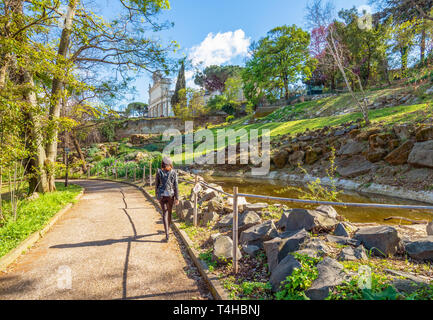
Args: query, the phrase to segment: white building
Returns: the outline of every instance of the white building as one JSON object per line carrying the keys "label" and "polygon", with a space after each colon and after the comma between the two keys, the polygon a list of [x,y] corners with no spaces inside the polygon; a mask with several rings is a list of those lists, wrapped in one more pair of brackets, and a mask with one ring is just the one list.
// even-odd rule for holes
{"label": "white building", "polygon": [[172,90],[170,90],[171,80],[167,78],[163,78],[160,72],[155,72],[153,75],[153,86],[149,86],[149,98],[148,117],[170,117],[175,116],[171,104],[171,98],[175,92]]}

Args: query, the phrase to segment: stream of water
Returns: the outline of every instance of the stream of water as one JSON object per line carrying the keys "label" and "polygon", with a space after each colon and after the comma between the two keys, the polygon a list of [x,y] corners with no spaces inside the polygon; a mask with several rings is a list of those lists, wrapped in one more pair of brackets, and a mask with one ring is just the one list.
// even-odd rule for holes
{"label": "stream of water", "polygon": [[[232,178],[224,177],[206,176],[206,181],[215,183],[222,186],[225,192],[233,193],[233,187],[237,186],[240,193],[292,198],[299,198],[300,194],[298,191],[288,188],[290,185],[282,181],[273,181],[256,179]],[[429,211],[410,210],[382,209],[370,208],[336,207],[337,212],[352,222],[357,223],[370,223],[374,222],[378,223],[395,224],[407,224],[408,222],[397,220],[384,221],[387,217],[397,216],[415,220],[422,220],[433,221],[433,212]],[[370,203],[411,205],[430,205],[424,203],[385,196],[373,194],[360,193],[352,191],[344,191],[339,195],[339,199],[343,202],[364,203]],[[286,205],[291,208],[309,208],[305,205],[286,202],[279,202]],[[254,203],[258,202],[279,203],[274,201],[255,199],[247,199],[248,202]]]}

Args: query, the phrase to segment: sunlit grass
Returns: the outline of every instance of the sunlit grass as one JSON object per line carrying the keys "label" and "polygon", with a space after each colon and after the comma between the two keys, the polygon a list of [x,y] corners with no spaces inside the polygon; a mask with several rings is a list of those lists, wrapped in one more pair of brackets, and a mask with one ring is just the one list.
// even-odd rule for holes
{"label": "sunlit grass", "polygon": [[[215,138],[215,145],[213,150],[216,151],[223,149],[227,146],[227,141],[223,147],[217,148],[216,141],[217,131],[223,129],[227,130],[232,129],[236,131],[245,129],[244,134],[237,138],[237,142],[243,137],[248,137],[251,130],[257,129],[260,137],[265,129],[270,130],[271,140],[276,139],[280,136],[287,135],[294,135],[305,132],[307,129],[312,130],[320,129],[326,126],[331,127],[340,125],[348,122],[355,121],[362,118],[362,114],[358,112],[337,116],[332,116],[283,122],[258,123],[250,124],[244,124],[248,117],[240,119],[231,124],[222,125],[210,127],[210,129],[213,133]],[[372,125],[379,123],[384,125],[388,125],[401,122],[414,121],[423,116],[418,113],[426,108],[426,103],[419,104],[406,106],[399,106],[379,109],[370,111],[369,115]],[[187,153],[183,153],[174,155],[173,159],[177,164],[184,163],[189,160],[191,162],[195,155],[191,152]]]}
{"label": "sunlit grass", "polygon": [[80,192],[82,188],[76,185],[70,185],[66,189],[62,183],[56,183],[57,192],[41,194],[39,198],[33,201],[23,200],[19,202],[16,222],[12,216],[10,202],[6,201],[2,202],[3,212],[7,221],[0,223],[0,258],[11,250],[18,246],[23,240],[36,231],[41,230],[54,215],[69,203],[73,203],[75,198]]}

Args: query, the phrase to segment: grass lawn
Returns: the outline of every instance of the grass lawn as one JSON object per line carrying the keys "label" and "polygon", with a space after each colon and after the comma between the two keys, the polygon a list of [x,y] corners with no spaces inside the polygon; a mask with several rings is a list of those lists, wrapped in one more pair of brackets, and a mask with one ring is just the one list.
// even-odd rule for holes
{"label": "grass lawn", "polygon": [[[239,119],[232,123],[215,126],[209,128],[216,138],[217,131],[223,129],[227,130],[232,129],[236,131],[241,129],[245,129],[243,136],[248,135],[251,129],[259,129],[259,137],[264,129],[270,129],[271,140],[278,139],[279,136],[288,134],[293,135],[304,132],[306,129],[313,130],[319,129],[327,126],[331,127],[336,126],[362,118],[361,112],[343,115],[322,117],[283,122],[256,123],[252,124],[244,124],[248,117]],[[427,103],[415,104],[417,105],[399,106],[380,109],[370,111],[369,115],[372,125],[380,123],[384,125],[389,125],[401,122],[408,122],[416,120],[422,116],[419,111],[426,110]],[[173,160],[178,164],[193,158],[193,153],[187,153],[183,152],[182,154],[177,154],[173,156]],[[215,151],[225,148],[227,144],[222,148],[217,148],[215,139]],[[195,143],[195,147],[201,143]],[[236,140],[239,141],[240,137]]]}
{"label": "grass lawn", "polygon": [[7,221],[0,222],[0,257],[5,256],[8,252],[16,247],[31,234],[43,228],[54,215],[69,203],[75,203],[74,198],[81,192],[82,187],[75,185],[70,185],[66,189],[62,183],[56,183],[57,191],[52,193],[41,195],[39,199],[33,201],[23,200],[18,203],[17,221],[14,221],[11,211],[10,202],[3,201],[2,205],[4,214]]}

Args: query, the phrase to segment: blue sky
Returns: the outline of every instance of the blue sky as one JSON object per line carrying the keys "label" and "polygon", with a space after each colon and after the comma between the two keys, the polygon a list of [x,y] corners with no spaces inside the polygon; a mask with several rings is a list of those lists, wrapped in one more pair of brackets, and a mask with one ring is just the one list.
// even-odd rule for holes
{"label": "blue sky", "polygon": [[[193,59],[195,63],[202,61],[202,65],[217,64],[238,64],[242,65],[245,60],[248,47],[251,41],[257,40],[264,36],[272,28],[285,24],[295,24],[305,28],[304,18],[307,0],[171,0],[171,9],[162,13],[159,19],[174,22],[174,27],[157,35],[164,40],[175,40],[181,45],[181,50],[174,57],[186,56]],[[129,96],[127,100],[121,103],[125,104],[135,101],[148,102],[148,87],[151,82],[150,75],[142,73],[134,84],[138,93]],[[337,10],[345,8],[357,7],[368,4],[368,0],[334,0],[333,2]],[[192,78],[192,72],[187,72],[187,80]],[[190,79],[187,84],[193,84]],[[108,0],[99,1],[108,3]]]}

